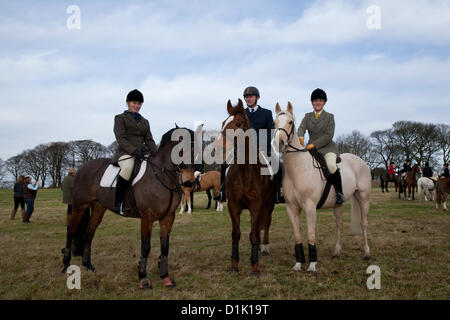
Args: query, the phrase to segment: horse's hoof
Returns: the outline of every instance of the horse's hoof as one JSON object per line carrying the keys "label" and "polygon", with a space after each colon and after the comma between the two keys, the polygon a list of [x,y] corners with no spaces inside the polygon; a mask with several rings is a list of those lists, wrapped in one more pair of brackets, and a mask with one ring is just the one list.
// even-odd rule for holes
{"label": "horse's hoof", "polygon": [[64,266],[61,272],[62,273],[64,274],[68,272],[67,271],[68,266]]}
{"label": "horse's hoof", "polygon": [[61,249],[61,253],[64,254],[65,254],[65,252],[66,248],[62,248],[64,249]]}
{"label": "horse's hoof", "polygon": [[152,289],[152,285],[151,282],[147,279],[141,279],[139,285],[139,289],[147,290],[148,289]]}
{"label": "horse's hoof", "polygon": [[95,272],[95,268],[91,263],[87,263],[83,262],[82,265],[87,268],[88,272],[89,271]]}
{"label": "horse's hoof", "polygon": [[252,278],[258,278],[260,276],[260,272],[258,271],[254,271],[256,272],[251,272],[250,274]]}
{"label": "horse's hoof", "polygon": [[338,259],[341,257],[337,254],[334,254],[332,257],[332,259]]}
{"label": "horse's hoof", "polygon": [[236,268],[230,268],[228,271],[228,273],[232,274],[236,274],[240,271]]}
{"label": "horse's hoof", "polygon": [[369,261],[373,258],[369,255],[365,255],[367,256],[364,256],[364,260],[367,261]]}
{"label": "horse's hoof", "polygon": [[163,284],[165,288],[175,288],[176,284],[174,280],[173,280],[169,277],[164,277],[166,278],[162,279]]}

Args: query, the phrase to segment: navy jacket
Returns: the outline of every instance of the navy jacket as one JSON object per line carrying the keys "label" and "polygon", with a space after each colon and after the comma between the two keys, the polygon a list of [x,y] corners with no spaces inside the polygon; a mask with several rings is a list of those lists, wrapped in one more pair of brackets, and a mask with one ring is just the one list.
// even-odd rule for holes
{"label": "navy jacket", "polygon": [[424,167],[422,171],[423,172],[423,176],[426,177],[432,177],[433,175],[432,169],[429,167]]}
{"label": "navy jacket", "polygon": [[267,152],[269,156],[271,153],[271,138],[272,140],[270,129],[274,129],[274,124],[271,110],[265,109],[258,105],[258,109],[252,114],[247,106],[246,112],[249,119],[251,123],[252,128],[256,130],[257,134],[257,141],[259,147],[259,129],[267,129]]}

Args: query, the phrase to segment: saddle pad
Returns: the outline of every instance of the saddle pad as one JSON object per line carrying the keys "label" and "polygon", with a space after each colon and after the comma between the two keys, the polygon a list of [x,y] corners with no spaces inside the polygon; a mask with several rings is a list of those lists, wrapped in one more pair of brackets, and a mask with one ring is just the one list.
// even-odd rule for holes
{"label": "saddle pad", "polygon": [[[116,178],[120,171],[120,167],[114,166],[110,164],[105,171],[100,182],[100,186],[103,187],[111,188],[112,187],[116,187],[117,180]],[[144,174],[146,169],[147,161],[143,161],[141,164],[140,169],[137,175],[134,179],[132,183],[133,186],[142,178]]]}

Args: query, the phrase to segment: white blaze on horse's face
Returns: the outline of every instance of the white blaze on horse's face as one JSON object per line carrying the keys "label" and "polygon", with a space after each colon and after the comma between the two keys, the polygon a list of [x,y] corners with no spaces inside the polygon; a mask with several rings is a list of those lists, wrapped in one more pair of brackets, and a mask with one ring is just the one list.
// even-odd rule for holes
{"label": "white blaze on horse's face", "polygon": [[276,132],[274,136],[273,145],[276,151],[282,153],[286,151],[287,147],[290,143],[288,134],[289,136],[292,130],[296,130],[294,129],[293,124],[294,119],[291,113],[292,111],[292,105],[288,102],[288,111],[282,111],[278,103],[275,110],[277,115],[275,121],[275,128]]}

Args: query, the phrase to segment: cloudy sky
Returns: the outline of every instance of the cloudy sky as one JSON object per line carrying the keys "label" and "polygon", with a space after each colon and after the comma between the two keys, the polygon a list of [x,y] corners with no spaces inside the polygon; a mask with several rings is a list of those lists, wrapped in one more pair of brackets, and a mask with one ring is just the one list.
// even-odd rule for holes
{"label": "cloudy sky", "polygon": [[[247,85],[257,86],[261,93],[260,105],[273,111],[277,100],[285,108],[287,100],[293,103],[298,125],[305,112],[312,110],[309,98],[312,90],[319,87],[327,92],[329,99],[326,110],[335,114],[337,135],[357,130],[367,134],[375,130],[389,128],[394,121],[407,120],[450,124],[450,0],[383,1],[242,1],[73,1],[1,1],[0,7],[0,157],[4,160],[40,143],[81,139],[92,139],[107,145],[114,141],[113,116],[124,111],[126,94],[136,87],[144,93],[145,101],[141,112],[149,121],[156,141],[176,123],[192,128],[195,121],[202,121],[207,129],[217,129],[226,116],[226,103],[229,98],[235,104]],[[80,10],[80,29],[73,29],[73,11],[67,12],[70,5],[76,5]]]}

